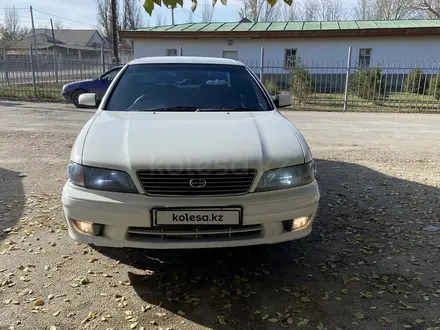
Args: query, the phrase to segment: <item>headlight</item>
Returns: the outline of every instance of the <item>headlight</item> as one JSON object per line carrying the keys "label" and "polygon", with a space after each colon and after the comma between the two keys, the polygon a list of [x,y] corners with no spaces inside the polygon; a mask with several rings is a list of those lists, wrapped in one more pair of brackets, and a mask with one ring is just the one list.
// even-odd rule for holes
{"label": "headlight", "polygon": [[116,192],[133,193],[138,193],[138,191],[129,175],[126,173],[121,171],[104,169],[86,166],[75,163],[71,163],[68,167],[68,176],[72,183],[75,185],[90,189]]}
{"label": "headlight", "polygon": [[314,161],[305,164],[294,166],[287,167],[271,170],[266,171],[263,175],[255,191],[264,191],[296,187],[312,183],[315,177],[316,169]]}

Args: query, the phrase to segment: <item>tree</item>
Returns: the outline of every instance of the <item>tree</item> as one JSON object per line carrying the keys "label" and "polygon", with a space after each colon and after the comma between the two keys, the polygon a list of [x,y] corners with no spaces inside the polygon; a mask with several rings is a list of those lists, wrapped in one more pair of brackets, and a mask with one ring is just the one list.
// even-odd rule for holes
{"label": "tree", "polygon": [[411,17],[414,12],[413,5],[407,0],[377,0],[374,7],[375,11],[375,19],[389,20],[393,20],[404,19]]}
{"label": "tree", "polygon": [[5,9],[4,16],[4,25],[0,25],[0,48],[4,48],[13,43],[17,41],[21,40],[26,37],[29,31],[28,27],[21,27],[20,16],[14,5],[13,7]]}
{"label": "tree", "polygon": [[329,21],[342,20],[348,18],[349,14],[342,4],[341,0],[305,0],[303,4],[303,8],[302,19],[308,21]]}
{"label": "tree", "polygon": [[377,67],[375,68],[367,68],[359,69],[352,73],[350,77],[350,87],[349,85],[350,92],[359,97],[368,100],[377,100],[384,96],[385,89],[385,85],[382,80],[382,67]]}
{"label": "tree", "polygon": [[375,2],[374,0],[358,0],[353,9],[354,18],[358,20],[371,20],[376,19],[375,12],[374,8]]}
{"label": "tree", "polygon": [[421,16],[428,18],[440,18],[440,0],[416,0],[413,4],[413,8],[421,14]]}
{"label": "tree", "polygon": [[122,13],[122,29],[127,30],[127,29],[132,30],[139,28],[142,24],[142,21],[140,8],[137,0],[124,0],[123,4]]}
{"label": "tree", "polygon": [[290,21],[299,20],[300,14],[299,8],[297,4],[297,1],[290,6],[287,5],[283,3],[281,6],[282,19],[285,21]]}
{"label": "tree", "polygon": [[157,13],[156,16],[156,26],[162,26],[167,24],[167,19],[164,15],[163,17],[160,13]]}
{"label": "tree", "polygon": [[[97,9],[96,13],[97,17],[98,26],[102,34],[106,37],[112,37],[112,19],[111,4],[111,0],[95,0],[96,5]],[[117,0],[116,3],[116,13],[119,13],[119,5]],[[117,26],[120,27],[119,21],[117,21]],[[118,20],[121,15],[117,15],[117,20]]]}
{"label": "tree", "polygon": [[293,96],[301,102],[309,99],[315,88],[315,83],[311,77],[307,68],[303,63],[300,57],[296,57],[295,64],[292,69],[290,74],[291,84],[291,91]]}
{"label": "tree", "polygon": [[281,16],[281,3],[276,4],[272,8],[266,1],[263,6],[263,10],[260,17],[260,21],[263,22],[270,22],[279,21]]}
{"label": "tree", "polygon": [[22,40],[27,37],[30,33],[31,31],[29,27],[24,26],[20,29],[17,40]]}
{"label": "tree", "polygon": [[[160,0],[143,0],[143,6],[146,12],[151,16],[154,10],[155,4],[160,6],[162,5],[162,1]],[[165,0],[163,3],[166,7],[169,7],[176,8],[177,6],[178,5],[183,8],[183,0]],[[263,0],[263,2],[267,2],[271,8],[272,7],[277,3],[279,4],[283,1],[290,6],[291,5],[292,5],[293,0]],[[191,0],[192,4],[191,8],[193,12],[194,11],[196,10],[198,4],[197,0]],[[227,0],[220,0],[221,3],[226,6],[227,4]],[[219,0],[212,0],[212,5],[215,6],[218,1]]]}
{"label": "tree", "polygon": [[189,11],[188,18],[186,21],[186,23],[192,23],[194,22],[193,13],[192,11]]}
{"label": "tree", "polygon": [[241,19],[247,18],[254,22],[270,22],[279,20],[281,12],[280,11],[280,3],[273,5],[275,6],[271,6],[264,0],[241,0],[243,5],[239,13]]}
{"label": "tree", "polygon": [[202,5],[202,22],[207,23],[211,22],[213,21],[214,13],[214,6],[210,3],[208,1],[204,1],[206,2]]}
{"label": "tree", "polygon": [[6,48],[9,42],[9,37],[7,32],[4,26],[0,25],[0,49]]}
{"label": "tree", "polygon": [[414,7],[413,0],[358,0],[358,3],[354,7],[354,19],[362,19],[366,20],[370,19],[381,20],[390,20],[403,19],[414,18],[420,15]]}
{"label": "tree", "polygon": [[61,20],[58,19],[53,22],[55,30],[56,29],[63,29],[64,26]]}
{"label": "tree", "polygon": [[21,28],[20,23],[20,16],[15,6],[10,7],[12,8],[6,8],[4,14],[4,27],[7,32],[9,36],[9,41],[14,41],[18,40]]}

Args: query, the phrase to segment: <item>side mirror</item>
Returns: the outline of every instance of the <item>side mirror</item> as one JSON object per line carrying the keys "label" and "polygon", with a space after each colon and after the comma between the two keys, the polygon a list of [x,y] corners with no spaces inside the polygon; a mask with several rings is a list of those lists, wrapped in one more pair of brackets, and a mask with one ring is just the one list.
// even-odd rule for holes
{"label": "side mirror", "polygon": [[275,97],[274,102],[278,109],[279,108],[286,107],[292,105],[292,99],[290,95],[286,94],[280,94]]}
{"label": "side mirror", "polygon": [[78,101],[79,105],[85,106],[88,107],[97,107],[97,97],[95,93],[85,93],[80,95]]}

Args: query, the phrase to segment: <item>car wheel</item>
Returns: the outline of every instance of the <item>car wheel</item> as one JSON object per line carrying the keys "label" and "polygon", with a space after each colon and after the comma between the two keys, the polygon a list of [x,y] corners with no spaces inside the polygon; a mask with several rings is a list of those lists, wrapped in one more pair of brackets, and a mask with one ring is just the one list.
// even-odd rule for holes
{"label": "car wheel", "polygon": [[80,108],[83,106],[79,105],[79,97],[82,93],[83,94],[88,92],[84,90],[77,90],[72,93],[72,103],[76,106],[74,107]]}

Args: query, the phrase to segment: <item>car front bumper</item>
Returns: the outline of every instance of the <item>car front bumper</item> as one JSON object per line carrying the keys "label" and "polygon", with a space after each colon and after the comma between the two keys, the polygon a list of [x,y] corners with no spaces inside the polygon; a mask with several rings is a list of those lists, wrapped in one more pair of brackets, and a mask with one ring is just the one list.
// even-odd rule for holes
{"label": "car front bumper", "polygon": [[[302,238],[310,234],[317,211],[320,197],[317,181],[308,185],[295,188],[268,192],[254,193],[239,196],[178,198],[172,197],[154,197],[141,194],[125,194],[90,190],[75,186],[69,180],[64,186],[62,196],[63,207],[71,238],[79,242],[98,246],[164,249],[209,248],[244,246],[278,243]],[[152,226],[152,220],[151,209],[161,207],[225,207],[231,205],[243,207],[242,226],[237,228],[223,229],[219,230],[219,235],[209,235],[193,233],[189,236],[172,236],[160,234],[160,230]],[[72,219],[103,225],[103,229],[99,237],[81,233],[73,223]],[[284,222],[299,217],[309,217],[309,221],[304,227],[291,231],[285,229]],[[187,225],[183,232],[190,230]],[[149,235],[153,230],[156,235]],[[239,235],[233,234],[239,231]],[[217,228],[212,226],[213,231]]]}
{"label": "car front bumper", "polygon": [[69,103],[73,102],[72,101],[71,94],[71,92],[66,91],[62,91],[62,95],[65,101]]}

